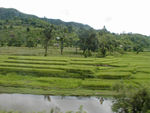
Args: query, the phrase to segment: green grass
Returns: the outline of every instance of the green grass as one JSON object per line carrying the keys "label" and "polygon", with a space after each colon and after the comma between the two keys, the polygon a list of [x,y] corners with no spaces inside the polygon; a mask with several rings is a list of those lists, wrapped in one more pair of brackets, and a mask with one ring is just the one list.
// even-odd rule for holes
{"label": "green grass", "polygon": [[[24,56],[44,56],[44,49],[41,47],[34,48],[22,47],[0,47],[0,53],[4,55],[9,55]],[[63,56],[72,57],[82,57],[82,51],[78,49],[78,54],[76,54],[75,50],[76,52],[75,48],[64,48],[64,51]],[[48,50],[48,56],[52,56],[57,57],[62,56],[60,53],[60,49],[55,47],[49,47]]]}
{"label": "green grass", "polygon": [[[116,94],[112,90],[113,86],[119,83],[124,83],[125,85],[129,85],[138,87],[143,84],[149,87],[150,83],[149,81],[150,79],[150,52],[144,52],[139,54],[131,53],[127,53],[123,55],[117,56],[108,56],[105,58],[93,58],[95,57],[88,58],[84,58],[79,54],[77,55],[71,54],[73,50],[67,48],[63,56],[52,54],[51,56],[45,57],[38,55],[38,51],[37,48],[29,48],[35,52],[35,56],[31,56],[29,49],[22,48],[23,52],[28,52],[25,56],[18,52],[21,51],[21,48],[9,48],[8,50],[4,51],[5,49],[1,51],[2,48],[0,48],[1,55],[0,56],[0,92],[11,93],[24,93],[41,94],[64,95],[83,95],[81,96],[88,95],[112,95]],[[71,55],[67,54],[68,51]],[[6,53],[9,51],[9,54]],[[14,49],[16,50],[15,53]]]}

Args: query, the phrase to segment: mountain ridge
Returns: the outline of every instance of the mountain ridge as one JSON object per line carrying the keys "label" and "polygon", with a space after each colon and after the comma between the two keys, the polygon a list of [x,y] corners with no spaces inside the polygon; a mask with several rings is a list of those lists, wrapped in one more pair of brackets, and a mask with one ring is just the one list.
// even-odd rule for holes
{"label": "mountain ridge", "polygon": [[12,8],[8,8],[0,7],[0,19],[3,20],[18,18],[33,18],[43,20],[49,23],[56,25],[60,25],[71,26],[79,28],[89,29],[93,29],[92,27],[86,24],[84,24],[76,22],[70,21],[72,22],[67,22],[63,21],[60,19],[45,18],[42,18],[35,15],[23,13],[16,9]]}

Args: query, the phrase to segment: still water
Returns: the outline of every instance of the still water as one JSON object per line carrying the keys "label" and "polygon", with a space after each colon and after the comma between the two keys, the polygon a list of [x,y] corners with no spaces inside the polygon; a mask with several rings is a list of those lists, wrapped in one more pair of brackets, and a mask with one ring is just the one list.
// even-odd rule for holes
{"label": "still water", "polygon": [[77,111],[80,106],[83,105],[83,110],[87,112],[88,113],[113,113],[111,110],[111,106],[112,104],[111,99],[109,99],[101,97],[84,97],[66,96],[59,96],[39,95],[21,94],[0,94],[0,110],[4,110],[8,111],[12,110],[16,111],[20,111],[24,113],[31,112],[50,112],[51,109],[54,108],[64,113],[67,111]]}

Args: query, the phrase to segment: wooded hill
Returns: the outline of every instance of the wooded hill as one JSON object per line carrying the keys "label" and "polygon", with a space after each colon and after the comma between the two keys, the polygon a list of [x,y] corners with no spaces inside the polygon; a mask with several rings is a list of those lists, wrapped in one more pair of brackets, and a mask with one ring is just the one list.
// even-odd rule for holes
{"label": "wooded hill", "polygon": [[[45,47],[45,43],[46,37],[43,31],[52,25],[54,26],[53,29],[55,32],[52,37],[49,41],[48,45],[53,45],[57,43],[60,43],[61,47],[75,47],[79,48],[84,51],[82,52],[88,54],[84,56],[90,56],[90,52],[93,51],[100,52],[101,56],[105,56],[108,52],[111,53],[115,51],[121,52],[124,51],[138,51],[142,51],[144,47],[145,48],[149,47],[150,45],[150,36],[146,36],[141,34],[128,33],[124,33],[120,34],[112,33],[105,28],[98,30],[93,29],[93,28],[88,25],[80,24],[82,23],[70,22],[65,22],[61,20],[57,19],[40,18],[34,15],[25,14],[15,9],[11,8],[0,8],[0,46],[14,46],[21,47],[19,46],[33,47],[40,46]],[[60,37],[61,40],[59,40],[55,37]]]}

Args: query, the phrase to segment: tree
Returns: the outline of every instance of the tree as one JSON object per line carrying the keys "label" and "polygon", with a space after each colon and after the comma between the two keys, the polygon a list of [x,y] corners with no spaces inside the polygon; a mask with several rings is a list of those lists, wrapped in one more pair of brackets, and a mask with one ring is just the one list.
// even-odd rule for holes
{"label": "tree", "polygon": [[43,32],[45,36],[44,44],[45,52],[44,56],[47,56],[48,46],[48,45],[50,41],[53,37],[54,35],[55,29],[54,25],[49,25],[51,26],[46,27]]}
{"label": "tree", "polygon": [[83,49],[83,54],[84,54],[86,50],[87,52],[85,53],[88,54],[86,53],[92,51],[96,51],[98,48],[98,39],[96,33],[93,29],[88,30],[82,29],[81,28],[78,34],[79,38],[79,46],[82,51]]}
{"label": "tree", "polygon": [[28,28],[27,26],[26,31],[29,32],[30,30],[29,26]]}
{"label": "tree", "polygon": [[60,42],[61,42],[60,46],[61,52],[61,56],[63,53],[64,45],[64,41],[68,31],[65,27],[62,31],[62,37],[60,37]]}
{"label": "tree", "polygon": [[30,48],[31,47],[35,47],[36,43],[33,39],[35,38],[29,37],[28,38],[26,42],[26,45],[25,46]]}
{"label": "tree", "polygon": [[99,43],[99,53],[102,54],[97,56],[101,56],[104,57],[107,55],[105,54],[109,52],[111,54],[115,51],[113,50],[117,50],[118,47],[120,42],[116,40],[118,39],[116,38],[117,36],[113,34],[112,34],[106,30],[105,26],[101,31],[100,30],[98,35]]}
{"label": "tree", "polygon": [[60,41],[60,51],[61,55],[63,55],[64,43],[66,39],[68,31],[68,29],[64,27],[60,26],[58,26],[59,31],[58,29],[57,33],[58,39],[56,40]]}
{"label": "tree", "polygon": [[102,37],[99,41],[99,50],[103,58],[104,57],[105,57],[108,49],[107,48],[107,41]]}
{"label": "tree", "polygon": [[73,44],[76,49],[75,50],[76,55],[78,52],[79,40],[78,38],[73,38],[76,39],[72,42],[75,42]]}
{"label": "tree", "polygon": [[129,90],[129,88],[121,92],[119,92],[119,95],[115,96],[115,98],[113,102],[112,110],[117,113],[148,113],[150,109],[150,93],[148,89],[144,87],[145,88],[141,87],[140,89]]}
{"label": "tree", "polygon": [[143,52],[143,48],[139,45],[137,45],[133,47],[133,51],[136,51],[137,54],[139,54],[139,52]]}

